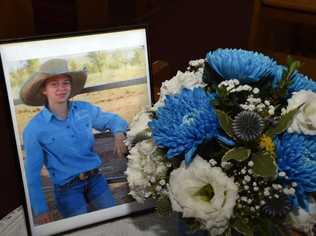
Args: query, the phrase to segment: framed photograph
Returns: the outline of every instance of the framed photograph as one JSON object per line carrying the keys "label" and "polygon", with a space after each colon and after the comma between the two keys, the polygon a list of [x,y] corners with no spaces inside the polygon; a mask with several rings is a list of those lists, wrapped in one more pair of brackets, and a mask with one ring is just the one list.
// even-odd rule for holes
{"label": "framed photograph", "polygon": [[125,173],[127,163],[124,136],[133,117],[146,106],[150,106],[152,101],[150,63],[146,27],[138,26],[112,30],[40,37],[7,41],[0,43],[1,64],[1,79],[5,81],[15,135],[17,152],[24,189],[29,232],[33,235],[49,235],[58,233],[125,215],[152,207],[151,203],[139,205],[129,197]]}

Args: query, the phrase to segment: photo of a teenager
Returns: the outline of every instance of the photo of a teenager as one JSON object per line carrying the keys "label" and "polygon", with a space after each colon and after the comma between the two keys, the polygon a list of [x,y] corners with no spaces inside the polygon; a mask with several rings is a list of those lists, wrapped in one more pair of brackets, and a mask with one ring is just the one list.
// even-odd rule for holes
{"label": "photo of a teenager", "polygon": [[53,184],[56,207],[63,218],[84,214],[90,211],[111,207],[115,205],[115,200],[110,190],[105,176],[100,173],[101,160],[99,156],[94,150],[94,138],[93,129],[100,131],[110,130],[114,137],[114,151],[118,157],[124,157],[127,151],[124,141],[128,125],[127,121],[114,113],[102,111],[99,107],[88,102],[69,100],[83,89],[87,79],[87,74],[86,70],[69,71],[67,60],[57,58],[46,60],[39,68],[23,85],[20,91],[20,97],[23,103],[29,106],[44,106],[29,122],[23,132],[23,141],[25,157],[24,161],[27,184],[35,224],[43,224],[51,221],[47,204],[43,191],[40,174],[43,166],[47,169],[50,179]]}

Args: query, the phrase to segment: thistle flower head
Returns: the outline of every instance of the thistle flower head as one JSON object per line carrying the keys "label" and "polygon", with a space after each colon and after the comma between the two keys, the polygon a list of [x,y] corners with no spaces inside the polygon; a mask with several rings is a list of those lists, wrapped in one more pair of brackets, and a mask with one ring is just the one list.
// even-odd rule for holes
{"label": "thistle flower head", "polygon": [[253,141],[258,138],[261,134],[263,130],[264,126],[264,121],[261,116],[256,113],[257,112],[249,111],[242,111],[234,118],[233,123],[233,130],[238,139],[243,140],[241,141],[249,142]]}

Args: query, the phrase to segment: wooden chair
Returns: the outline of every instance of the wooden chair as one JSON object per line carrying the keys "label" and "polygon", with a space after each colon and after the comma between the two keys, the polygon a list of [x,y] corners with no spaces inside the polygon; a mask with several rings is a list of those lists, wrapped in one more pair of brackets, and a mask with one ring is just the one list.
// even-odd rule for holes
{"label": "wooden chair", "polygon": [[159,94],[161,85],[163,81],[170,79],[170,72],[169,65],[166,61],[160,60],[158,60],[152,63],[152,72],[153,82],[152,84],[153,88],[152,90],[154,94],[154,102],[156,102],[159,98]]}
{"label": "wooden chair", "polygon": [[303,64],[299,71],[316,80],[316,0],[255,0],[254,4],[252,22],[249,44],[249,49],[261,51],[275,58],[282,64],[286,64],[286,59],[289,54],[303,63]]}

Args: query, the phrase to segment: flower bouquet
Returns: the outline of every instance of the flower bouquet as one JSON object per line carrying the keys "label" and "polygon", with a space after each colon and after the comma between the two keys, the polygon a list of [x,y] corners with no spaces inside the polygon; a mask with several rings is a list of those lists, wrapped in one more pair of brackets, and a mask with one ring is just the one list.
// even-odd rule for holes
{"label": "flower bouquet", "polygon": [[173,211],[179,213],[191,230],[205,230],[211,235],[230,235],[235,232],[244,235],[283,235],[295,229],[310,235],[316,234],[315,226],[316,220],[316,205],[313,195],[316,190],[316,83],[297,71],[300,63],[290,58],[287,66],[278,65],[274,60],[260,53],[243,50],[229,49],[218,49],[207,54],[206,59],[191,61],[185,73],[179,72],[171,79],[163,83],[160,92],[160,97],[157,103],[139,113],[132,122],[126,139],[129,149],[127,175],[131,195],[139,202],[149,199],[155,200],[158,213],[167,214]]}

